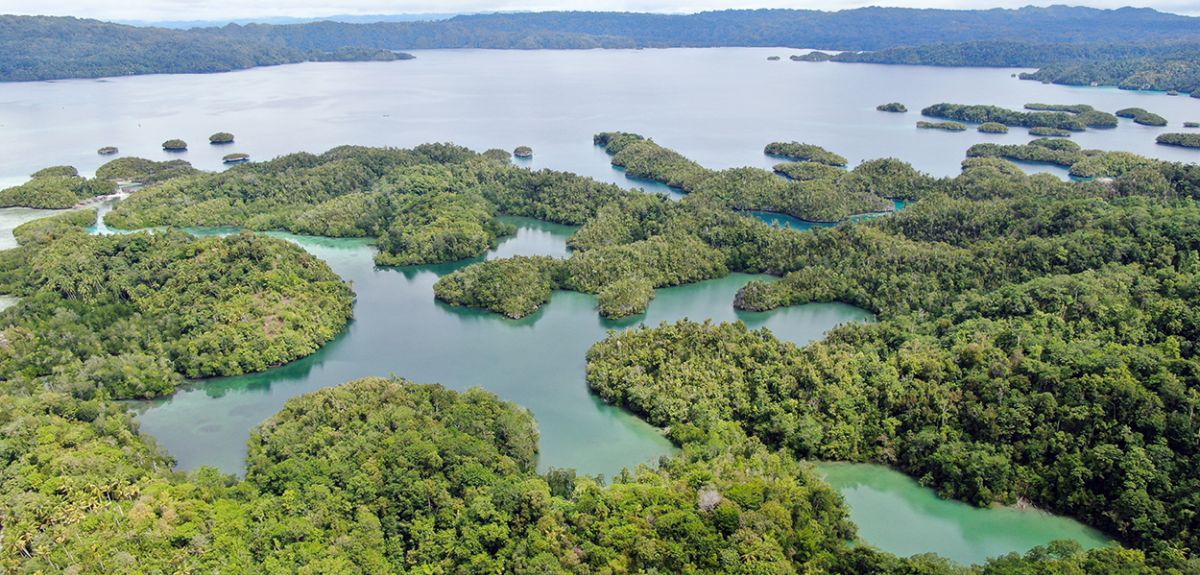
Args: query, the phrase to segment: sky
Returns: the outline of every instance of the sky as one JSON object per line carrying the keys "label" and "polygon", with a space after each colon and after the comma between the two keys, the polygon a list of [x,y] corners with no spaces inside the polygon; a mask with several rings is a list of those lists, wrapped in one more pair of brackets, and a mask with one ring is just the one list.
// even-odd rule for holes
{"label": "sky", "polygon": [[730,8],[801,8],[831,10],[877,5],[917,7],[973,9],[1066,3],[1103,8],[1114,8],[1129,5],[1185,14],[1200,15],[1200,0],[1097,0],[1043,2],[1024,0],[684,0],[271,0],[0,0],[0,13],[62,15],[113,20],[216,20],[279,16],[302,17],[367,14],[462,13],[506,11],[585,10],[640,11],[681,13]]}

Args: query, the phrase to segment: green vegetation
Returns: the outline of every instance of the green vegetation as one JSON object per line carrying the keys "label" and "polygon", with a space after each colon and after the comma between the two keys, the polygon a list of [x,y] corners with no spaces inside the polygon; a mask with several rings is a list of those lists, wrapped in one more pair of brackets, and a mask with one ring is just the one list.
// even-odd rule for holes
{"label": "green vegetation", "polygon": [[497,219],[498,213],[535,217],[564,224],[582,224],[602,205],[623,192],[619,187],[560,172],[529,170],[509,165],[495,153],[480,154],[449,144],[429,144],[409,150],[341,147],[321,155],[293,154],[269,161],[240,165],[223,172],[182,175],[142,191],[123,202],[107,217],[110,226],[131,229],[159,226],[237,226],[255,230],[285,230],[300,234],[374,238],[380,250],[375,260],[382,265],[409,265],[450,261],[479,256],[515,229]]}
{"label": "green vegetation", "polygon": [[187,143],[180,139],[170,139],[162,143],[162,148],[167,151],[185,151],[187,148]]}
{"label": "green vegetation", "polygon": [[60,394],[0,395],[8,461],[0,488],[8,523],[0,567],[13,572],[116,572],[325,573],[330,574],[511,572],[582,575],[604,573],[786,574],[827,571],[849,575],[857,570],[838,564],[905,564],[909,561],[845,545],[854,532],[837,495],[800,463],[730,429],[706,445],[698,443],[656,466],[622,472],[608,484],[564,469],[536,474],[537,427],[527,411],[476,388],[462,393],[393,379],[369,378],[292,399],[250,437],[246,478],[240,481],[205,469],[187,476],[169,472],[169,462],[136,434],[127,414],[109,401],[77,401]]}
{"label": "green vegetation", "polygon": [[249,160],[249,155],[245,153],[232,153],[224,155],[222,159],[224,163],[228,164],[243,163]]}
{"label": "green vegetation", "polygon": [[891,103],[881,104],[875,108],[879,111],[898,113],[903,113],[907,112],[907,108],[904,104],[897,102],[889,102]]}
{"label": "green vegetation", "polygon": [[1149,113],[1136,116],[1133,122],[1143,125],[1157,127],[1166,126],[1168,122],[1165,118],[1156,114]]}
{"label": "green vegetation", "polygon": [[1072,135],[1070,131],[1062,129],[1047,127],[1033,127],[1028,130],[1029,135],[1041,138],[1068,138]]}
{"label": "green vegetation", "polygon": [[[1200,49],[1193,45],[1187,45],[1176,48],[1169,43],[1159,48],[1149,48],[1135,45],[1116,47],[1108,54],[1078,62],[1050,64],[1033,73],[1023,73],[1020,78],[1069,85],[1099,85],[1114,86],[1128,90],[1151,90],[1190,93],[1200,90],[1200,65],[1196,59]],[[1136,57],[1124,57],[1119,53],[1121,49],[1128,52],[1152,52],[1150,56]]]}
{"label": "green vegetation", "polygon": [[100,155],[113,155],[118,153],[118,148],[111,146],[106,146],[98,149],[97,152]]}
{"label": "green vegetation", "polygon": [[1192,133],[1167,133],[1157,136],[1156,143],[1160,144],[1192,148],[1200,148],[1200,134]]}
{"label": "green vegetation", "polygon": [[1126,152],[1110,152],[1098,150],[1085,150],[1069,140],[1049,139],[1038,139],[1024,145],[1001,145],[986,143],[974,145],[966,152],[969,158],[981,157],[1002,158],[1019,161],[1047,163],[1069,168],[1070,175],[1081,178],[1116,177],[1132,172],[1160,169],[1160,162]]}
{"label": "green vegetation", "polygon": [[1099,127],[1110,127],[1115,124],[1115,119],[1110,120],[1102,114],[1085,115],[1062,112],[1045,112],[1041,111],[1027,112],[1015,111],[994,106],[974,105],[963,105],[942,103],[924,108],[921,112],[923,116],[938,117],[963,122],[978,123],[995,122],[1009,126],[1028,127],[1047,127],[1075,131],[1084,131],[1091,121]]}
{"label": "green vegetation", "polygon": [[1188,121],[1183,123],[1183,127],[1186,128],[1200,128],[1200,122],[1196,122]]}
{"label": "green vegetation", "polygon": [[848,162],[844,157],[816,145],[796,142],[774,142],[766,146],[763,152],[767,155],[788,159],[794,161],[812,162],[840,167],[844,167]]}
{"label": "green vegetation", "polygon": [[[6,572],[435,573],[633,573],[897,575],[1189,575],[1197,572],[1200,408],[1200,236],[1200,167],[1116,153],[1089,153],[1068,140],[1039,140],[1029,145],[1108,171],[1112,181],[1066,182],[1047,174],[1031,175],[996,157],[969,157],[956,178],[931,178],[894,159],[872,160],[849,171],[785,163],[791,182],[764,170],[708,170],[635,134],[606,133],[595,139],[634,171],[686,185],[690,195],[677,202],[564,174],[507,167],[497,155],[437,144],[408,150],[344,148],[234,167],[219,174],[183,172],[140,191],[113,215],[128,222],[204,217],[354,230],[367,225],[386,226],[388,240],[456,252],[459,239],[480,240],[495,211],[580,224],[569,259],[515,258],[477,263],[443,277],[434,287],[438,298],[519,316],[537,308],[555,288],[596,294],[602,314],[616,317],[642,312],[656,288],[742,271],[781,274],[779,281],[748,283],[734,303],[753,310],[818,301],[844,301],[874,310],[879,322],[844,326],[802,349],[739,324],[681,323],[614,333],[588,353],[588,383],[601,397],[661,425],[682,450],[654,466],[619,473],[610,484],[563,469],[536,474],[537,432],[531,414],[488,393],[372,378],[292,399],[252,435],[244,481],[204,469],[178,474],[112,398],[162,394],[187,375],[254,369],[275,351],[311,349],[345,325],[351,292],[324,264],[287,242],[247,234],[199,239],[174,231],[107,236],[85,234],[96,213],[80,210],[18,227],[19,249],[0,253],[0,289],[20,296],[18,305],[0,314],[0,454],[0,569]],[[901,468],[946,495],[980,505],[1024,501],[1073,515],[1118,535],[1127,545],[1084,552],[1060,543],[966,568],[929,556],[898,558],[856,543],[838,495],[813,477],[797,457],[882,462]],[[735,212],[744,205],[816,182],[834,192],[918,200],[890,217],[801,232],[775,228]],[[111,171],[147,168],[127,161]]]}
{"label": "green vegetation", "polygon": [[226,144],[234,142],[234,134],[227,132],[218,132],[209,136],[209,140],[210,144]]}
{"label": "green vegetation", "polygon": [[450,304],[485,308],[512,318],[519,318],[534,312],[549,299],[553,289],[569,289],[600,296],[600,312],[606,317],[621,317],[643,312],[653,296],[653,289],[721,277],[728,273],[725,255],[693,235],[654,236],[644,240],[592,248],[579,252],[565,261],[544,257],[517,257],[477,263],[442,277],[433,287],[437,298]]}
{"label": "green vegetation", "polygon": [[802,55],[791,55],[789,60],[801,62],[826,62],[832,59],[833,56],[827,53],[819,51],[812,51]]}
{"label": "green vegetation", "polygon": [[30,181],[20,185],[0,190],[0,207],[23,207],[56,209],[69,208],[83,201],[94,197],[113,193],[117,187],[113,182],[101,177],[90,179],[80,177],[77,170],[71,166],[56,166],[37,171],[32,175]]}
{"label": "green vegetation", "polygon": [[1144,125],[1158,127],[1167,125],[1166,119],[1156,114],[1147,111],[1141,108],[1126,108],[1115,112],[1118,117],[1133,119],[1136,123]]}
{"label": "green vegetation", "polygon": [[21,247],[0,253],[0,292],[20,297],[18,304],[0,314],[0,377],[13,386],[64,392],[82,397],[141,398],[170,393],[182,379],[260,371],[310,354],[340,331],[351,315],[352,292],[323,262],[282,240],[244,234],[227,238],[196,239],[177,231],[106,236],[89,236],[83,227],[95,222],[95,210],[73,212],[25,224],[14,231]]}
{"label": "green vegetation", "polygon": [[1009,128],[1003,124],[995,122],[986,122],[979,125],[977,130],[982,133],[1003,134],[1008,132]]}
{"label": "green vegetation", "polygon": [[774,56],[768,56],[767,59],[769,61],[778,61],[782,59],[780,58],[782,57],[773,55]]}
{"label": "green vegetation", "polygon": [[[715,426],[735,421],[750,435],[806,458],[881,462],[897,466],[948,496],[982,505],[1021,500],[1077,516],[1145,549],[1194,548],[1198,535],[1190,526],[1200,474],[1194,454],[1200,443],[1199,422],[1190,415],[1199,407],[1196,349],[1200,242],[1192,232],[1200,222],[1200,168],[1115,153],[1084,158],[1111,169],[1112,182],[1064,182],[1047,175],[1027,176],[1010,164],[990,158],[970,158],[959,177],[937,182],[916,204],[888,218],[798,234],[790,247],[770,250],[778,259],[770,268],[788,272],[778,282],[751,282],[738,294],[737,307],[754,310],[818,301],[844,301],[879,313],[879,323],[841,327],[826,341],[798,349],[740,324],[716,326],[688,322],[612,335],[589,354],[589,384],[607,400],[634,410],[684,444]],[[1068,141],[1044,141],[1041,149],[1070,153],[1076,145]]]}
{"label": "green vegetation", "polygon": [[1080,114],[1095,110],[1092,106],[1084,104],[1073,105],[1061,104],[1027,103],[1023,107],[1028,110],[1039,111],[1062,112],[1076,114]]}
{"label": "green vegetation", "polygon": [[517,158],[526,159],[533,157],[533,150],[528,146],[519,146],[513,150],[512,155]]}
{"label": "green vegetation", "polygon": [[97,179],[104,179],[116,181],[130,181],[145,184],[151,184],[174,178],[198,174],[199,170],[194,169],[186,160],[172,160],[160,162],[133,157],[125,157],[113,160],[98,168],[96,174]]}
{"label": "green vegetation", "polygon": [[801,181],[824,180],[835,180],[846,173],[842,168],[814,162],[787,162],[774,165],[773,170],[777,173],[786,176],[791,179]]}
{"label": "green vegetation", "polygon": [[[875,171],[891,166],[874,163],[861,166],[849,172],[839,170],[802,181],[788,181],[774,176],[771,172],[755,168],[736,168],[717,171],[709,170],[673,151],[635,134],[614,132],[597,134],[593,142],[604,147],[612,156],[612,165],[624,168],[628,175],[660,182],[680,189],[689,195],[687,202],[717,204],[736,210],[770,211],[787,214],[804,220],[828,222],[840,221],[857,214],[888,211],[893,205],[883,198],[901,197],[903,191],[876,186]],[[814,145],[777,143],[767,147],[767,153],[774,155],[790,154],[794,157],[819,157],[829,163],[845,160]]]}
{"label": "green vegetation", "polygon": [[950,121],[933,122],[925,121],[918,121],[915,126],[920,129],[935,129],[947,131],[958,132],[965,131],[967,127],[963,124],[958,122]]}

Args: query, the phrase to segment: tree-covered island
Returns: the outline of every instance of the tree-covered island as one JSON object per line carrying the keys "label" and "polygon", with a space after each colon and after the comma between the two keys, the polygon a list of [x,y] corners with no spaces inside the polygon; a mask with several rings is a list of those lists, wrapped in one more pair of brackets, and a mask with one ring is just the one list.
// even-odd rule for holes
{"label": "tree-covered island", "polygon": [[[605,185],[570,174],[514,168],[497,155],[440,144],[404,150],[347,147],[202,173],[183,163],[117,159],[97,172],[155,181],[109,214],[111,226],[236,225],[258,229],[325,229],[358,236],[370,224],[428,239],[387,254],[461,253],[443,248],[509,214],[580,224],[569,259],[513,258],[476,263],[441,278],[437,289],[469,303],[521,316],[563,287],[597,294],[602,313],[618,317],[644,308],[655,286],[691,282],[735,271],[770,272],[781,280],[746,284],[733,304],[747,311],[834,300],[875,311],[879,321],[838,327],[825,340],[801,348],[737,324],[678,323],[614,333],[588,354],[588,384],[600,397],[664,427],[681,452],[605,481],[562,470],[536,471],[537,429],[529,412],[480,390],[458,392],[396,379],[368,378],[293,399],[252,434],[244,480],[206,470],[178,473],[113,398],[162,394],[184,375],[252,371],[269,352],[305,353],[347,321],[351,293],[326,265],[288,242],[250,234],[199,238],[172,231],[91,237],[85,230],[96,214],[81,210],[24,225],[16,234],[22,247],[0,254],[0,285],[21,301],[0,315],[0,423],[4,430],[0,476],[0,569],[13,572],[428,573],[507,572],[585,575],[631,573],[899,575],[1190,575],[1197,572],[1200,425],[1199,290],[1200,168],[1117,152],[1090,153],[1063,139],[1029,146],[1071,156],[1072,167],[1089,162],[1103,179],[1067,182],[1046,174],[1028,175],[1004,159],[975,153],[955,178],[933,178],[891,158],[864,162],[851,170],[797,161],[769,170],[709,170],[639,135],[606,132],[595,137],[630,174],[673,184],[688,193],[681,201]],[[1121,540],[1087,552],[1065,542],[964,567],[933,556],[896,557],[856,542],[841,499],[797,458],[880,462],[898,467],[947,496],[979,505],[1025,502],[1080,518]],[[740,213],[808,189],[812,213],[847,214],[846,197],[910,199],[912,205],[888,217],[805,231],[775,228]]]}

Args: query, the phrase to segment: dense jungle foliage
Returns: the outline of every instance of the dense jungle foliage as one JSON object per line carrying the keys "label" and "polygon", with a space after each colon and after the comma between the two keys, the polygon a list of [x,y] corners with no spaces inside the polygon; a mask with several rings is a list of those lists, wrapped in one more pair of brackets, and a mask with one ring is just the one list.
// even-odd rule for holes
{"label": "dense jungle foliage", "polygon": [[921,111],[922,115],[978,124],[989,123],[999,123],[1010,127],[1051,128],[1073,131],[1082,131],[1089,127],[1096,128],[1111,128],[1117,126],[1118,121],[1115,115],[1088,108],[1079,112],[1057,111],[1016,111],[994,106],[978,105],[965,105],[941,103],[927,107]]}
{"label": "dense jungle foliage", "polygon": [[41,170],[31,175],[30,181],[20,185],[0,190],[0,207],[21,207],[55,209],[69,208],[85,200],[113,193],[117,188],[113,182],[103,178],[88,179],[80,176],[75,168],[70,166],[56,166]]}
{"label": "dense jungle foliage", "polygon": [[961,132],[966,130],[967,126],[962,123],[954,121],[941,121],[937,122],[923,121],[918,121],[915,126],[919,129],[923,129],[940,130],[954,132]]}
{"label": "dense jungle foliage", "polygon": [[[639,136],[609,133],[596,139],[638,171],[692,190],[681,202],[563,174],[510,168],[501,155],[436,144],[407,150],[340,148],[321,155],[298,154],[213,174],[192,173],[189,166],[123,162],[108,170],[178,175],[138,192],[109,219],[132,227],[187,222],[307,225],[354,235],[387,207],[413,213],[386,224],[396,241],[475,249],[498,212],[579,224],[570,259],[515,258],[477,263],[441,278],[437,296],[518,316],[533,310],[556,288],[595,293],[605,316],[643,311],[655,288],[741,271],[779,273],[780,281],[748,283],[735,303],[746,310],[837,299],[876,311],[879,322],[841,327],[826,340],[800,349],[738,324],[718,326],[688,322],[615,334],[589,353],[588,383],[605,398],[669,429],[682,452],[605,482],[558,469],[536,474],[536,428],[529,413],[479,390],[458,393],[397,380],[367,379],[293,399],[252,435],[244,481],[207,470],[176,474],[113,397],[160,394],[191,369],[262,369],[242,362],[276,348],[272,329],[317,334],[330,316],[335,333],[348,318],[351,293],[322,263],[286,242],[247,234],[200,239],[171,231],[99,237],[84,234],[95,213],[75,212],[19,227],[20,249],[0,253],[0,285],[22,299],[5,313],[0,359],[0,569],[13,572],[430,573],[799,573],[927,575],[1200,574],[1196,559],[1200,384],[1195,342],[1200,340],[1200,167],[1107,154],[1112,181],[1066,182],[1045,174],[1029,176],[999,157],[970,157],[956,178],[931,178],[894,159],[873,160],[848,171],[812,163],[783,164],[792,181],[767,172],[710,171]],[[839,497],[796,457],[881,461],[902,468],[947,495],[979,504],[1025,500],[1082,518],[1130,544],[1083,552],[1071,544],[1056,544],[966,568],[929,555],[901,559],[856,543]],[[776,228],[736,212],[762,182],[825,182],[841,191],[916,201],[893,216],[804,232]],[[1070,141],[1048,140],[1034,147],[1081,154]]]}
{"label": "dense jungle foliage", "polygon": [[996,158],[969,158],[960,176],[934,181],[918,201],[891,217],[774,238],[765,268],[788,273],[778,282],[751,282],[738,294],[737,307],[755,310],[819,301],[844,301],[879,313],[880,323],[839,328],[826,341],[798,350],[740,325],[716,327],[688,323],[615,335],[593,351],[588,379],[602,396],[630,408],[679,436],[732,420],[769,445],[788,448],[801,457],[876,461],[896,465],[948,496],[978,503],[1026,501],[1079,517],[1142,549],[1185,555],[1200,542],[1197,453],[1200,448],[1200,362],[1194,342],[1200,341],[1200,167],[1109,153],[1099,158],[1118,168],[1107,181],[1065,182],[1047,174],[1030,176]]}
{"label": "dense jungle foliage", "polygon": [[537,429],[528,412],[479,389],[461,393],[394,379],[369,378],[292,399],[252,434],[245,480],[203,469],[186,475],[169,471],[170,462],[145,441],[122,408],[106,400],[81,401],[56,392],[0,393],[0,423],[6,431],[0,481],[0,568],[13,573],[68,572],[77,574],[211,572],[226,574],[530,573],[535,574],[622,575],[631,573],[898,575],[970,575],[1049,574],[1134,575],[1185,572],[1183,560],[1114,548],[1083,552],[1065,543],[996,559],[981,567],[961,567],[929,555],[903,559],[846,542],[854,534],[838,495],[785,452],[770,450],[732,425],[712,427],[704,440],[691,440],[678,455],[604,481],[563,470],[535,473]]}
{"label": "dense jungle foliage", "polygon": [[321,260],[282,240],[244,234],[223,238],[197,238],[175,231],[106,236],[89,235],[83,227],[95,221],[95,210],[68,213],[23,224],[15,232],[21,247],[0,252],[0,292],[21,298],[16,305],[0,313],[0,377],[11,387],[54,391],[82,398],[145,398],[171,393],[183,379],[260,371],[308,355],[339,333],[350,318],[353,293]]}
{"label": "dense jungle foliage", "polygon": [[[1010,145],[983,143],[972,146],[967,152],[967,157],[995,157],[1018,161],[1053,164],[1069,169],[1070,175],[1080,178],[1116,178],[1129,174],[1128,178],[1134,178],[1138,173],[1154,181],[1153,186],[1165,190],[1165,185],[1158,181],[1162,176],[1164,163],[1127,152],[1115,152],[1083,149],[1073,141],[1054,138],[1038,138],[1026,144]],[[1178,168],[1190,175],[1191,168]]]}
{"label": "dense jungle foliage", "polygon": [[[880,173],[888,170],[892,164],[873,162],[864,163],[851,171],[826,171],[822,177],[787,180],[776,177],[769,171],[756,168],[737,168],[722,170],[709,170],[675,152],[637,134],[608,132],[595,135],[594,142],[612,155],[612,164],[623,169],[630,176],[652,180],[677,188],[688,194],[690,202],[723,205],[733,209],[784,213],[807,221],[830,222],[840,221],[857,214],[887,211],[893,207],[886,199],[906,197],[885,195],[893,192],[871,187]],[[831,165],[845,165],[845,158],[814,145],[794,143],[775,143],[765,147],[766,154]]]}
{"label": "dense jungle foliage", "polygon": [[817,145],[795,142],[774,142],[765,147],[764,154],[794,161],[805,162],[813,162],[838,167],[845,167],[848,162],[845,157],[839,155]]}
{"label": "dense jungle foliage", "polygon": [[[139,192],[120,204],[105,220],[116,228],[135,229],[156,226],[237,226],[255,230],[284,230],[302,234],[375,238],[380,249],[375,259],[383,266],[446,262],[478,256],[497,244],[497,239],[515,230],[496,217],[500,212],[568,224],[580,224],[593,215],[599,206],[624,192],[619,187],[566,173],[546,170],[532,171],[508,165],[508,154],[478,153],[449,144],[428,144],[410,150],[339,147],[320,155],[303,153],[288,155],[267,162],[243,164],[220,173],[190,172]],[[145,169],[135,164],[146,160],[124,159],[131,177]]]}
{"label": "dense jungle foliage", "polygon": [[1168,133],[1161,134],[1156,138],[1156,142],[1160,144],[1177,146],[1191,148],[1200,148],[1200,134],[1194,133]]}
{"label": "dense jungle foliage", "polygon": [[1028,134],[1040,138],[1044,138],[1048,137],[1057,138],[1068,138],[1072,135],[1070,131],[1062,129],[1047,127],[1033,127],[1028,130]]}

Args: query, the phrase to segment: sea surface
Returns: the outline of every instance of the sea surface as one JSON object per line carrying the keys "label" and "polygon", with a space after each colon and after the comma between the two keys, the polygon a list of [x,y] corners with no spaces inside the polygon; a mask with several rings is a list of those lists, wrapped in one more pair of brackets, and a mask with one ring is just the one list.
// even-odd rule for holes
{"label": "sea surface", "polygon": [[[609,181],[624,181],[590,140],[597,131],[636,131],[713,168],[774,165],[761,151],[768,142],[795,140],[822,145],[849,158],[852,166],[865,159],[896,156],[935,176],[956,174],[967,147],[978,142],[1020,143],[1030,139],[1023,128],[1002,135],[915,129],[921,108],[936,103],[991,104],[1018,109],[1028,102],[1090,104],[1106,112],[1137,105],[1164,116],[1171,124],[1164,128],[1144,127],[1123,119],[1119,128],[1074,134],[1071,138],[1087,148],[1120,149],[1173,160],[1196,161],[1200,151],[1155,145],[1156,134],[1182,130],[1183,121],[1200,121],[1200,99],[1106,88],[1072,88],[1015,79],[1018,69],[919,67],[789,61],[787,57],[803,50],[747,48],[554,51],[440,50],[414,51],[417,59],[382,63],[308,63],[202,75],[168,75],[0,84],[0,186],[20,183],[29,173],[50,165],[71,164],[87,174],[109,159],[95,154],[101,146],[117,146],[122,154],[158,159],[183,158],[204,169],[222,169],[221,156],[236,151],[260,160],[296,151],[320,152],[342,144],[407,147],[428,142],[453,142],[479,150],[530,145],[535,153],[528,165],[571,171]],[[176,154],[160,150],[162,141],[179,137],[191,144],[188,151]],[[235,133],[235,144],[212,146],[206,138],[217,130]],[[894,100],[908,105],[907,114],[877,112],[875,106]]]}

